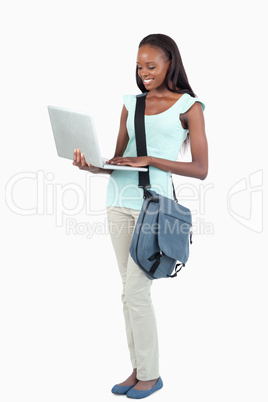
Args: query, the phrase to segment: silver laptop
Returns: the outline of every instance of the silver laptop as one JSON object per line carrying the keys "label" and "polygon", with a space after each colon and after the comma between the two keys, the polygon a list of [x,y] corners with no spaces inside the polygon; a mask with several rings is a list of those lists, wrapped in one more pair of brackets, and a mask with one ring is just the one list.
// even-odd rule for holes
{"label": "silver laptop", "polygon": [[98,141],[93,119],[91,116],[70,110],[48,105],[48,110],[50,119],[55,142],[58,155],[61,157],[73,160],[74,150],[75,148],[80,149],[84,153],[86,162],[98,167],[105,169],[122,170],[147,171],[147,167],[140,167],[122,166],[106,163],[106,161],[110,159],[101,157]]}

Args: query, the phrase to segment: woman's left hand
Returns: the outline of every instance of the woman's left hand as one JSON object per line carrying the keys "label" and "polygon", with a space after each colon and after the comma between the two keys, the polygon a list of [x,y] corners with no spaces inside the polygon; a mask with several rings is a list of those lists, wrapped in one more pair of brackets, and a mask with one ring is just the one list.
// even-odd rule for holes
{"label": "woman's left hand", "polygon": [[115,164],[124,166],[125,165],[136,167],[141,167],[150,165],[149,164],[149,156],[143,156],[141,157],[115,157],[105,163],[108,163]]}

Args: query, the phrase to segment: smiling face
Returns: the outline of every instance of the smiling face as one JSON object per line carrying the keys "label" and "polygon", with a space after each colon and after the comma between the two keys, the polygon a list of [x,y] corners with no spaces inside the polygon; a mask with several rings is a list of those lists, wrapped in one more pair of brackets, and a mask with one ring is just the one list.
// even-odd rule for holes
{"label": "smiling face", "polygon": [[148,45],[144,45],[139,48],[137,59],[137,63],[138,75],[142,80],[144,85],[147,90],[158,89],[164,88],[165,84],[164,82],[171,63],[167,58],[164,52],[160,48],[152,47]]}

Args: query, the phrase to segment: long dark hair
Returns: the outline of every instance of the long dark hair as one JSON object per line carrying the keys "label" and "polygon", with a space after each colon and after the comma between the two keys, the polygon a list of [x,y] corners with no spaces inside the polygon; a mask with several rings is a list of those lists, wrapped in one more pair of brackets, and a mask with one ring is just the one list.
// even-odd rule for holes
{"label": "long dark hair", "polygon": [[[169,61],[171,61],[171,65],[169,70],[165,79],[165,83],[168,90],[172,92],[179,93],[187,93],[194,97],[196,97],[189,83],[183,64],[179,50],[177,45],[173,39],[166,35],[162,34],[151,34],[143,38],[139,45],[139,48],[144,45],[149,45],[149,46],[161,49],[164,53]],[[136,68],[136,81],[139,88],[143,93],[147,91],[141,79],[138,74],[138,68]],[[171,81],[171,87],[169,86]]]}

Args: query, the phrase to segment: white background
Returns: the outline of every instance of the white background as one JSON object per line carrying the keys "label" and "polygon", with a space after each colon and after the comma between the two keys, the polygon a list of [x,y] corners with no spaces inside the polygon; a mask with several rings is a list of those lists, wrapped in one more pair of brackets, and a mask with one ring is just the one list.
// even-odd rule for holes
{"label": "white background", "polygon": [[265,1],[158,1],[148,2],[59,0],[33,1],[8,1],[1,8],[0,16],[1,57],[1,185],[3,189],[1,200],[1,343],[1,401],[6,402],[103,401],[116,400],[109,388],[127,377],[131,370],[125,336],[120,296],[121,284],[107,228],[105,214],[105,195],[108,176],[93,176],[74,168],[70,162],[57,157],[46,107],[50,104],[90,112],[95,117],[103,155],[113,156],[119,122],[123,94],[134,94],[139,92],[135,82],[135,61],[139,41],[149,33],[164,33],[173,37],[179,47],[191,86],[206,106],[205,115],[210,154],[210,170],[205,182],[181,177],[174,178],[181,202],[193,209],[196,232],[189,262],[177,279],[155,281],[152,294],[158,320],[162,377],[166,387],[152,396],[151,400],[191,402],[196,401],[250,401],[267,402],[267,264],[266,251],[267,227],[264,223],[264,188],[266,155],[264,139],[267,135],[266,105],[267,83],[267,32]]}

